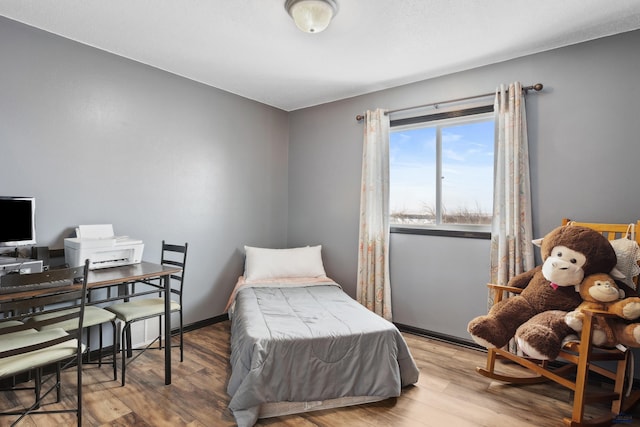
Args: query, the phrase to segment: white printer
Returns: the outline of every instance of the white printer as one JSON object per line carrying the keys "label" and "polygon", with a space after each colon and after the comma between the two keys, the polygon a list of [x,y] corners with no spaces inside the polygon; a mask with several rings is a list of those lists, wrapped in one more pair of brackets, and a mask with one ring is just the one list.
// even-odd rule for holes
{"label": "white printer", "polygon": [[80,225],[76,230],[76,238],[64,238],[65,261],[70,266],[78,266],[83,265],[86,259],[90,260],[90,269],[97,269],[141,263],[144,245],[141,240],[132,239],[127,236],[115,236],[112,224],[100,224],[98,225]]}

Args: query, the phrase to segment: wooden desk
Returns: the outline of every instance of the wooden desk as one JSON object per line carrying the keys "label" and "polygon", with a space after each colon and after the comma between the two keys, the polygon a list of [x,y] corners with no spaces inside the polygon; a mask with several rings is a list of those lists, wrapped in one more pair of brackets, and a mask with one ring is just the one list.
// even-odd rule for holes
{"label": "wooden desk", "polygon": [[114,286],[137,281],[159,278],[164,286],[165,298],[165,313],[164,318],[165,334],[165,385],[171,384],[171,344],[170,291],[170,275],[178,273],[182,270],[176,267],[170,267],[147,262],[142,262],[138,264],[94,270],[89,271],[87,282],[87,289],[91,289]]}

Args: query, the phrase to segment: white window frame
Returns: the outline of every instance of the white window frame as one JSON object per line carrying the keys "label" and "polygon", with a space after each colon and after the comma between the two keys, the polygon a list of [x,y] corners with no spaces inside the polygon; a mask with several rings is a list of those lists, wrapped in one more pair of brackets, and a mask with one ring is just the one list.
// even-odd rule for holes
{"label": "white window frame", "polygon": [[395,233],[441,235],[445,236],[479,238],[490,238],[491,224],[455,224],[442,222],[442,179],[437,179],[442,176],[442,139],[441,128],[446,127],[488,121],[494,121],[493,105],[486,104],[479,107],[463,108],[459,107],[453,110],[414,117],[407,117],[391,121],[391,133],[404,130],[431,127],[436,127],[436,186],[435,190],[436,194],[435,200],[436,220],[435,224],[418,225],[414,224],[390,224],[391,232]]}

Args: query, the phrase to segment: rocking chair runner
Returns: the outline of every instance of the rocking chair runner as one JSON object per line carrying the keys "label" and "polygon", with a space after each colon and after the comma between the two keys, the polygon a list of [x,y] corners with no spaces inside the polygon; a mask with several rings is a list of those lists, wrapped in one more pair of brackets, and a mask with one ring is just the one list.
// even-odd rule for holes
{"label": "rocking chair runner", "polygon": [[[585,316],[579,342],[568,342],[562,349],[558,358],[569,363],[559,366],[552,366],[546,361],[538,361],[517,355],[504,348],[489,348],[486,368],[476,367],[477,372],[486,377],[509,383],[522,384],[532,384],[553,381],[573,391],[574,395],[572,418],[564,418],[564,424],[571,427],[588,426],[610,426],[617,415],[622,412],[626,412],[640,400],[640,390],[635,390],[627,396],[625,392],[625,382],[628,364],[633,363],[629,350],[599,348],[592,345],[591,340],[594,326],[598,317],[615,317],[615,315],[602,311],[590,310],[585,312]],[[628,236],[630,224],[610,224],[577,222],[563,219],[562,225],[572,224],[591,228],[601,233],[611,241]],[[496,372],[496,361],[500,359],[506,359],[532,371],[533,375],[520,377]],[[612,392],[587,392],[590,370],[614,381]],[[600,402],[611,402],[610,414],[597,419],[585,419],[585,405]],[[523,289],[492,284],[487,284],[495,293],[494,304],[498,303],[509,293],[520,293]],[[635,225],[637,231],[633,237],[636,242],[640,243],[640,220]],[[614,361],[604,366],[591,362]],[[637,282],[637,275],[633,280]]]}

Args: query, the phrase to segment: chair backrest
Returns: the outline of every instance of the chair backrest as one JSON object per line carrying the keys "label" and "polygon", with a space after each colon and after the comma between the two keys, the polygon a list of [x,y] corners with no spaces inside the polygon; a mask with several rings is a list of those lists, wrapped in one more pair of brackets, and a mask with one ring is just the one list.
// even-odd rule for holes
{"label": "chair backrest", "polygon": [[[613,244],[618,260],[618,269],[622,265],[624,270],[629,270],[629,268],[624,268],[624,265],[633,263],[637,266],[640,266],[640,261],[638,258],[640,255],[640,219],[634,223],[624,224],[580,222],[564,218],[561,225],[576,225],[590,228],[599,232],[605,236]],[[640,269],[636,267],[631,270],[633,272],[621,271],[632,276],[627,278],[631,280],[637,286]],[[625,240],[636,243],[632,249],[631,245],[619,245],[619,243],[627,243]],[[630,257],[630,259],[621,259],[624,257]]]}
{"label": "chair backrest", "polygon": [[[78,350],[81,354],[81,333],[87,290],[87,284],[88,262],[84,267],[80,267],[51,270],[39,273],[23,274],[9,274],[0,277],[0,359],[47,348],[74,339],[78,339]],[[39,338],[34,340],[14,340],[18,334],[32,334],[43,326],[68,319],[77,319],[78,325],[77,333],[50,334],[50,339]],[[44,320],[22,322],[32,316],[37,309],[38,314],[61,313],[64,309],[64,315],[56,316],[43,316]],[[7,344],[11,341],[23,343],[16,346]]]}
{"label": "chair backrest", "polygon": [[178,295],[182,300],[182,292],[186,263],[188,243],[184,243],[184,245],[169,244],[162,240],[162,247],[161,264],[166,266],[177,267],[181,269],[180,273],[172,274],[170,278],[172,282],[172,288],[171,292]]}

